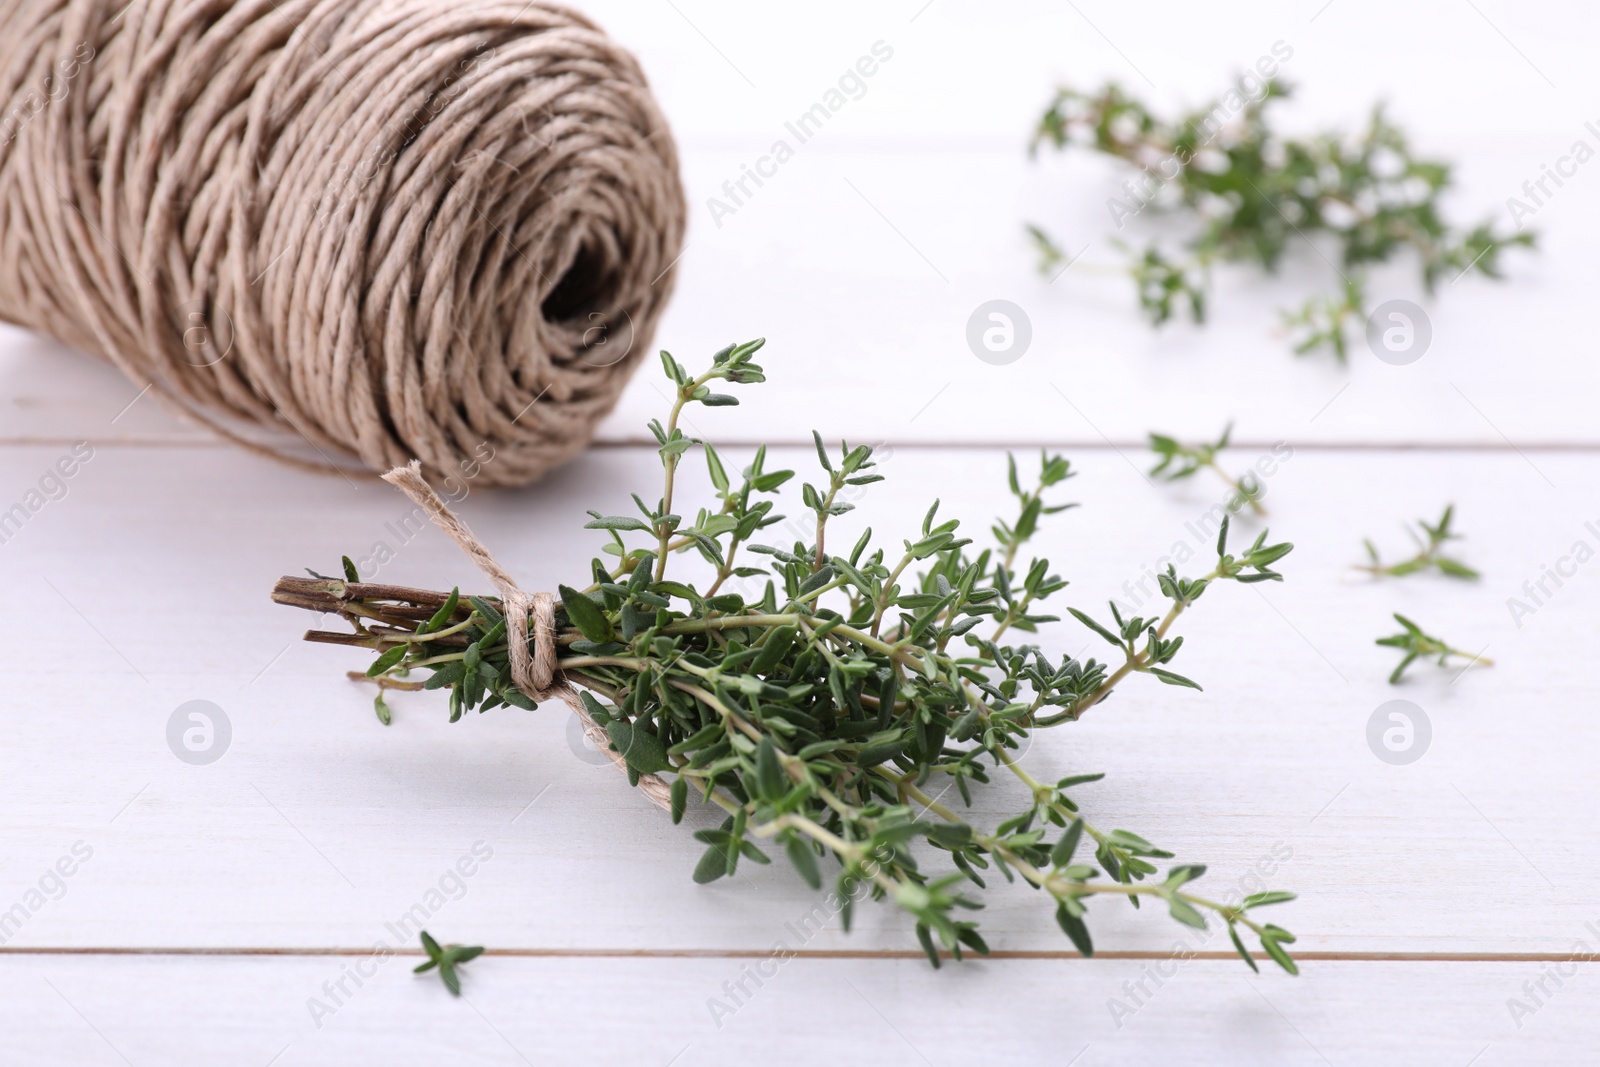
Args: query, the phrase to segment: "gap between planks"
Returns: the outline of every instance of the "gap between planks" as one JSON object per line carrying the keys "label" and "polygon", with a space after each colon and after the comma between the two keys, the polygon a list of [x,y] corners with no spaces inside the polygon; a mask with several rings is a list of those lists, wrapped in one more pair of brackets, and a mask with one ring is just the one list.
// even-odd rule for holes
{"label": "gap between planks", "polygon": [[[1492,442],[1426,442],[1399,440],[1395,441],[1293,442],[1294,449],[1312,452],[1558,453],[1600,454],[1600,441]],[[1147,440],[1037,440],[885,441],[889,448],[931,452],[940,451],[1030,450],[1038,448],[1079,451],[1140,451],[1148,447]],[[192,437],[152,438],[98,440],[96,448],[184,448],[230,450],[237,448],[231,442]],[[813,440],[758,439],[729,436],[713,442],[720,448],[810,448]],[[85,439],[81,436],[45,436],[0,437],[0,447],[69,447]],[[655,449],[658,443],[647,437],[592,440],[588,449]],[[1226,451],[1266,451],[1283,440],[1240,440],[1230,442]],[[362,468],[348,468],[349,473],[368,473]]]}
{"label": "gap between planks", "polygon": [[[0,947],[0,956],[319,957],[354,957],[371,955],[372,948],[348,947],[82,947]],[[1293,955],[1298,962],[1475,963],[1569,962],[1572,952],[1535,952],[1477,953],[1382,951],[1298,951]],[[565,959],[765,959],[775,954],[771,949],[520,948],[487,950],[486,955],[509,958]],[[924,960],[922,950],[791,949],[786,958],[829,960]],[[995,950],[986,955],[969,954],[969,959],[996,961],[1047,961],[1088,959],[1073,950]],[[1097,950],[1094,960],[1163,960],[1174,954],[1169,950]],[[1199,951],[1185,958],[1222,961],[1238,959],[1234,951]],[[424,957],[422,949],[393,949],[392,955]],[[1264,953],[1252,953],[1255,960],[1270,961]],[[940,952],[941,958],[950,959],[949,953]]]}

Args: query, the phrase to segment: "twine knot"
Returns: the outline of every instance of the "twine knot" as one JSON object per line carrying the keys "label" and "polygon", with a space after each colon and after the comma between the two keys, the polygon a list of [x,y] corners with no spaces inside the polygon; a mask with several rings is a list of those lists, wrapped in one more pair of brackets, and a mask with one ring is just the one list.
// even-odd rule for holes
{"label": "twine knot", "polygon": [[[507,626],[507,636],[513,685],[537,703],[554,697],[561,700],[577,715],[587,738],[619,769],[628,771],[623,756],[612,748],[608,734],[591,716],[579,694],[559,669],[553,597],[547,592],[525,593],[423,478],[420,461],[413,460],[409,465],[391,469],[382,476],[427,511],[434,524],[447,534],[497,587]],[[655,773],[639,774],[638,786],[659,808],[670,809],[670,786]]]}

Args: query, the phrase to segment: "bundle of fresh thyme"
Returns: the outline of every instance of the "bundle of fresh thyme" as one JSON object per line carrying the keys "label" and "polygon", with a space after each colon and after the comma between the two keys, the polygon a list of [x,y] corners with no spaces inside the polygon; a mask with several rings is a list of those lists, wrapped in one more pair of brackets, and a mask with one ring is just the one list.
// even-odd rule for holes
{"label": "bundle of fresh thyme", "polygon": [[[1365,129],[1354,136],[1339,131],[1301,140],[1278,133],[1267,120],[1270,104],[1291,94],[1283,80],[1258,83],[1257,93],[1229,92],[1237,108],[1218,102],[1170,121],[1160,118],[1113,83],[1092,94],[1063,87],[1042,116],[1030,148],[1081,146],[1124,161],[1141,171],[1109,205],[1117,228],[1149,206],[1184,209],[1194,218],[1194,233],[1178,252],[1157,242],[1133,254],[1128,269],[1136,283],[1141,310],[1158,326],[1186,307],[1194,322],[1204,321],[1210,268],[1218,262],[1252,262],[1273,274],[1293,242],[1326,240],[1334,246],[1328,260],[1342,280],[1336,293],[1314,297],[1284,315],[1297,354],[1324,349],[1346,358],[1349,326],[1365,321],[1365,269],[1408,250],[1415,254],[1426,290],[1473,270],[1492,278],[1500,278],[1500,256],[1508,248],[1535,244],[1531,230],[1500,235],[1489,221],[1463,232],[1443,219],[1439,201],[1452,182],[1449,164],[1415,156],[1404,134],[1376,107]],[[1042,228],[1029,226],[1045,273],[1054,274],[1073,261]]]}
{"label": "bundle of fresh thyme", "polygon": [[[1075,721],[1136,673],[1176,686],[1200,687],[1171,668],[1184,639],[1170,633],[1179,617],[1215,583],[1278,580],[1271,567],[1292,549],[1260,537],[1240,554],[1229,553],[1224,521],[1214,566],[1201,578],[1181,578],[1170,566],[1159,582],[1170,605],[1161,617],[1124,617],[1113,604],[1110,624],[1068,609],[1114,650],[1109,662],[1050,655],[1037,645],[1010,640],[1053,620],[1040,605],[1067,585],[1045,559],[1019,560],[1043,518],[1070,505],[1047,500],[1073,473],[1066,459],[1043,453],[1034,484],[1024,485],[1013,459],[1008,475],[1017,515],[993,525],[994,547],[978,550],[933,503],[915,532],[895,547],[875,546],[870,528],[846,548],[829,540],[829,521],[850,510],[845,490],[880,480],[870,446],[817,447],[820,477],[801,486],[813,536],[788,544],[759,543],[756,535],[778,522],[773,496],[794,472],[768,469],[766,448],[734,479],[713,445],[688,437],[679,426],[685,407],[735,404],[713,384],[762,382],[758,341],[723,349],[698,377],[662,353],[676,397],[665,425],[653,421],[665,486],[654,505],[635,495],[638,515],[595,515],[589,525],[609,538],[585,589],[561,585],[556,638],[560,674],[626,761],[629,777],[667,776],[674,823],[694,800],[721,808],[722,824],[694,834],[706,846],[693,877],[707,883],[780,850],[811,887],[835,877],[846,929],[858,885],[908,911],[929,961],[988,949],[971,917],[990,875],[1022,881],[1049,897],[1063,930],[1083,955],[1094,951],[1084,915],[1095,897],[1157,900],[1182,924],[1204,928],[1208,913],[1225,924],[1240,955],[1254,968],[1239,927],[1291,974],[1290,932],[1254,918],[1255,909],[1293,899],[1274,890],[1223,902],[1193,892],[1202,865],[1156,866],[1173,855],[1126,830],[1097,828],[1079,810],[1083,789],[1101,773],[1041,782],[1018,762],[1031,731]],[[447,690],[452,722],[471,710],[534,704],[512,681],[502,600],[360,583],[347,565],[347,578],[283,578],[273,594],[279,603],[342,615],[354,634],[311,632],[306,639],[367,647],[378,654],[366,675],[390,686]],[[949,787],[970,807],[974,788],[1001,768],[1026,787],[1027,804],[990,830],[938,801]],[[674,489],[681,463],[696,450],[706,465],[718,504],[688,515]],[[681,552],[698,554],[713,576],[695,583],[671,565]],[[768,578],[758,599],[724,590],[730,579]]]}

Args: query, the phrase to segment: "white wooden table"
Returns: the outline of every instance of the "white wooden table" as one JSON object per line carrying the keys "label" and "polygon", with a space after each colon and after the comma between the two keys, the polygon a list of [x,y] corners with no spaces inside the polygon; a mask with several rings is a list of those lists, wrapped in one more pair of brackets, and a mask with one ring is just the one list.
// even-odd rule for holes
{"label": "white wooden table", "polygon": [[[1110,260],[1103,203],[1120,175],[1087,159],[1026,161],[1027,133],[1058,78],[1091,87],[1110,75],[1166,106],[1200,102],[1281,39],[1294,48],[1295,124],[1353,123],[1382,95],[1424,148],[1459,160],[1458,221],[1494,213],[1581,138],[1600,104],[1593,9],[1484,0],[1203,5],[944,0],[786,7],[689,0],[594,0],[585,6],[640,54],[679,133],[694,214],[677,297],[657,340],[692,363],[727,341],[766,334],[771,383],[696,428],[721,442],[771,441],[805,464],[810,430],[889,445],[885,474],[854,515],[883,531],[915,522],[933,495],[980,530],[1003,503],[1004,446],[1064,448],[1082,472],[1042,544],[1085,607],[1122,595],[1216,498],[1215,485],[1150,486],[1141,441],[1152,428],[1198,438],[1236,417],[1240,468],[1279,441],[1294,451],[1267,485],[1274,532],[1297,542],[1284,585],[1218,590],[1186,622],[1185,667],[1205,693],[1137,685],[1079,725],[1045,733],[1026,755],[1042,776],[1103,769],[1095,813],[1204,863],[1218,893],[1259,877],[1302,894],[1279,918],[1299,934],[1303,976],[1247,972],[1220,936],[1192,940],[1163,916],[1101,907],[1095,960],[1077,958],[1033,893],[998,891],[984,921],[995,958],[930,971],[893,909],[863,908],[855,931],[795,931],[817,901],[781,864],[702,888],[688,878],[699,847],[579,748],[556,712],[488,714],[451,727],[436,699],[399,695],[392,728],[375,723],[368,691],[343,679],[360,655],[298,642],[309,619],[268,603],[274,578],[391,542],[384,580],[444,587],[477,579],[454,548],[432,530],[399,545],[386,526],[409,508],[386,486],[304,475],[216,443],[89,358],[11,330],[0,331],[0,509],[24,498],[81,441],[93,454],[0,550],[5,774],[0,774],[0,1064],[570,1063],[961,1062],[1487,1065],[1589,1061],[1600,1038],[1600,974],[1573,954],[1600,949],[1600,741],[1592,660],[1600,564],[1573,565],[1520,620],[1507,607],[1582,542],[1600,549],[1600,374],[1591,325],[1600,269],[1600,162],[1584,167],[1537,211],[1542,253],[1513,257],[1505,284],[1464,277],[1428,304],[1435,340],[1420,362],[1391,367],[1358,346],[1349,366],[1288,355],[1273,310],[1328,273],[1308,248],[1275,283],[1223,273],[1211,326],[1151,332],[1135,316],[1127,283],[1071,272],[1051,285],[1037,277],[1020,225],[1033,219]],[[527,492],[473,492],[462,512],[529,589],[583,574],[595,545],[581,519],[655,485],[655,457],[640,441],[662,395],[647,365],[590,453]],[[1453,502],[1482,582],[1367,582],[1351,571],[1364,536],[1401,551],[1401,525]],[[878,40],[894,52],[846,107],[731,216],[705,206]],[[1398,609],[1499,664],[1463,675],[1423,667],[1399,690],[1385,684],[1392,657],[1372,644]],[[415,945],[391,926],[418,907],[440,938],[488,946],[458,1002],[376,946]],[[994,297],[1015,301],[1032,320],[1032,348],[1008,367],[980,363],[963,340],[968,314]],[[1368,748],[1369,717],[1395,697],[1423,708],[1433,735],[1420,760],[1392,766]],[[168,720],[190,700],[214,702],[231,727],[224,756],[205,766],[179,761],[167,745]],[[1374,298],[1419,297],[1407,267],[1375,277]],[[1058,625],[1044,634],[1051,649],[1091,652],[1083,631]],[[1005,811],[1016,798],[999,789],[980,810]]]}

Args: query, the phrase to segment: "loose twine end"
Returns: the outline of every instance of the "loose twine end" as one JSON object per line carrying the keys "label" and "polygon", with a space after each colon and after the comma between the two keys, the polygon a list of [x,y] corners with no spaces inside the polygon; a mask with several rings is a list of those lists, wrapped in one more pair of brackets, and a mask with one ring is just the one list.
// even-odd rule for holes
{"label": "loose twine end", "polygon": [[[544,592],[529,594],[523,591],[468,528],[430,486],[422,474],[420,461],[393,468],[381,476],[429,513],[432,522],[447,534],[495,585],[502,601],[506,621],[513,684],[531,699],[540,703],[553,697],[564,701],[578,717],[586,736],[619,770],[628,771],[624,757],[612,748],[608,734],[591,717],[578,694],[558,669],[553,596]],[[639,774],[638,788],[660,808],[670,809],[670,787],[657,774]],[[529,628],[532,619],[532,649],[530,653]]]}

